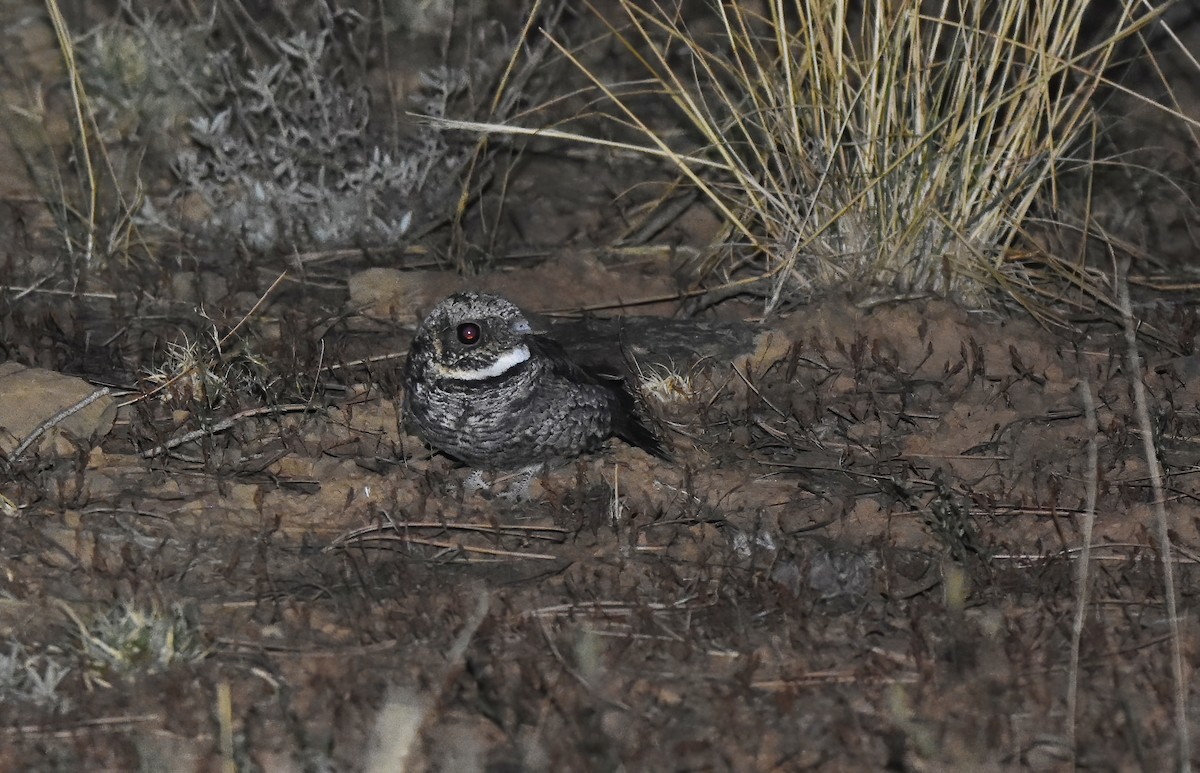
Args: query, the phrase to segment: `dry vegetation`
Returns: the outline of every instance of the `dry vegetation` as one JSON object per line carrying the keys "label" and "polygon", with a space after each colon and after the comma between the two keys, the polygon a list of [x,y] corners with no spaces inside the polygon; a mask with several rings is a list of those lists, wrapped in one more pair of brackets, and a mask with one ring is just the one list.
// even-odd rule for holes
{"label": "dry vegetation", "polygon": [[[453,770],[1164,769],[1189,767],[1200,634],[1195,616],[1200,497],[1195,478],[1200,399],[1194,259],[1200,151],[1200,22],[1184,3],[791,2],[358,2],[272,4],[0,3],[5,39],[0,188],[0,345],[7,361],[88,378],[117,419],[102,437],[1,435],[0,486],[0,769]],[[431,291],[458,282],[502,287],[531,312],[643,311],[659,318],[618,327],[588,319],[557,329],[584,348],[619,338],[676,450],[673,464],[618,446],[543,474],[528,501],[509,502],[404,431],[398,363]]]}

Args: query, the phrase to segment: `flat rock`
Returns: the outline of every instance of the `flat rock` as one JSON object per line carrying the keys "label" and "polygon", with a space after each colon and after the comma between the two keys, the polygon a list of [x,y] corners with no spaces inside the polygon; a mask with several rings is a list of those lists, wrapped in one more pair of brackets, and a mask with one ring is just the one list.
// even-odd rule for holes
{"label": "flat rock", "polygon": [[[79,378],[47,370],[27,367],[10,361],[0,365],[0,451],[10,456],[27,437],[51,418],[79,403],[96,392],[96,387]],[[117,410],[116,399],[110,395],[105,395],[59,421],[28,449],[23,452],[23,456],[37,454],[70,455],[78,450],[72,440],[90,443],[111,431]]]}
{"label": "flat rock", "polygon": [[[628,302],[638,301],[638,313],[671,313],[678,290],[667,275],[641,274],[630,277],[628,269],[607,266],[595,257],[574,255],[564,257],[553,264],[497,272],[464,278],[447,271],[402,271],[386,268],[367,269],[349,278],[348,286],[351,310],[373,319],[393,322],[407,327],[416,326],[441,298],[462,290],[494,293],[505,297],[529,313],[607,306],[617,308]],[[648,298],[663,298],[668,300],[655,304],[641,302]]]}

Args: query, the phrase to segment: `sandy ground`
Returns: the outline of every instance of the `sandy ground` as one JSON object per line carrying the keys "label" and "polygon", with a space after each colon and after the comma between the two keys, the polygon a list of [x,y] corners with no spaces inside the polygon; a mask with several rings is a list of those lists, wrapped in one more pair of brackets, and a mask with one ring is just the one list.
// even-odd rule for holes
{"label": "sandy ground", "polygon": [[[1067,685],[1078,685],[1077,764],[1096,770],[1159,770],[1175,755],[1171,672],[1153,491],[1134,399],[1134,378],[1147,388],[1152,438],[1165,472],[1165,512],[1181,596],[1180,643],[1189,673],[1200,657],[1195,605],[1200,512],[1196,471],[1200,365],[1195,307],[1168,299],[1142,308],[1151,329],[1132,368],[1121,331],[1095,320],[1053,330],[1007,310],[968,311],[934,298],[862,305],[853,294],[798,306],[764,322],[743,298],[696,313],[680,294],[679,257],[717,231],[716,218],[695,204],[649,248],[595,249],[626,226],[626,203],[611,200],[629,170],[614,163],[597,185],[594,159],[534,157],[508,192],[510,215],[490,271],[464,279],[420,254],[332,253],[297,268],[294,255],[237,259],[188,243],[188,260],[91,270],[87,295],[63,297],[59,279],[20,293],[54,267],[58,249],[35,180],[7,180],[0,215],[15,237],[0,250],[4,358],[125,390],[111,432],[5,463],[1,488],[0,656],[0,770],[214,770],[230,759],[245,771],[336,770],[515,771],[1000,770],[1067,766]],[[643,370],[646,403],[673,448],[669,463],[619,443],[543,473],[523,501],[504,498],[505,482],[473,492],[467,470],[432,452],[403,426],[401,368],[414,323],[439,296],[460,285],[502,291],[582,348],[620,343]],[[149,398],[148,376],[186,336],[207,346],[233,329],[207,387],[190,377]],[[1096,501],[1079,669],[1068,668],[1089,494]],[[19,41],[25,66],[52,78],[53,37],[31,24]],[[102,652],[104,623],[120,613],[147,621],[114,654]],[[596,318],[651,316],[654,321],[578,324],[581,308]],[[70,123],[46,131],[69,143]]]}

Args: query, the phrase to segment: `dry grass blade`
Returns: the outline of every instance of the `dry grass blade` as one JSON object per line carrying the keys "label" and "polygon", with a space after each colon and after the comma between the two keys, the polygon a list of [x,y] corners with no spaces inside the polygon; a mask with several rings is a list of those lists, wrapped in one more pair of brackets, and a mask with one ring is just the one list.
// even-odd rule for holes
{"label": "dry grass blade", "polygon": [[1067,716],[1066,745],[1073,755],[1076,747],[1076,721],[1080,648],[1089,595],[1089,574],[1091,558],[1092,539],[1097,499],[1099,429],[1090,382],[1085,378],[1077,386],[1084,411],[1085,425],[1088,437],[1087,484],[1086,504],[1083,519],[1083,542],[1079,557],[1077,576],[1076,607],[1072,630],[1070,661],[1068,668]]}
{"label": "dry grass blade", "polygon": [[234,730],[232,708],[232,699],[230,683],[223,679],[217,684],[217,710],[219,729],[219,743],[222,759],[221,768],[224,773],[236,773],[237,768],[234,753]]}
{"label": "dry grass blade", "polygon": [[599,599],[583,603],[568,603],[528,610],[522,614],[527,617],[572,618],[589,615],[599,617],[628,617],[641,612],[674,612],[695,610],[708,605],[705,601],[698,602],[695,596],[688,596],[669,603],[663,602],[644,602],[635,604],[627,601]]}
{"label": "dry grass blade", "polygon": [[100,731],[116,733],[127,733],[132,726],[163,721],[163,717],[158,714],[142,713],[80,720],[65,728],[61,720],[41,725],[30,724],[26,725],[17,725],[0,728],[0,732],[7,736],[44,735],[48,737],[62,739],[77,739],[82,731]]}
{"label": "dry grass blade", "polygon": [[75,118],[79,135],[80,151],[88,182],[88,206],[86,236],[85,261],[90,263],[95,251],[95,236],[97,225],[97,210],[98,186],[91,155],[88,126],[88,122],[85,118],[86,97],[83,90],[83,84],[76,61],[74,44],[62,13],[56,0],[46,0],[47,11],[51,19],[69,77]]}
{"label": "dry grass blade", "polygon": [[1185,772],[1191,770],[1191,751],[1187,703],[1190,680],[1185,670],[1179,624],[1174,563],[1172,559],[1173,547],[1164,503],[1165,499],[1161,468],[1155,443],[1153,428],[1149,415],[1145,386],[1142,381],[1141,357],[1139,351],[1127,280],[1128,262],[1123,260],[1118,266],[1116,274],[1117,291],[1125,329],[1128,372],[1133,391],[1136,415],[1141,431],[1143,450],[1149,471],[1157,531],[1158,548],[1163,574],[1163,587],[1169,637],[1172,673],[1174,684],[1174,717],[1178,750],[1178,769]]}
{"label": "dry grass blade", "polygon": [[810,673],[786,679],[778,679],[754,681],[749,684],[754,689],[773,692],[793,690],[802,688],[844,684],[867,684],[880,686],[884,685],[911,684],[919,682],[920,677],[914,673],[902,674],[898,676],[886,676],[876,675],[866,676],[846,671],[824,671]]}

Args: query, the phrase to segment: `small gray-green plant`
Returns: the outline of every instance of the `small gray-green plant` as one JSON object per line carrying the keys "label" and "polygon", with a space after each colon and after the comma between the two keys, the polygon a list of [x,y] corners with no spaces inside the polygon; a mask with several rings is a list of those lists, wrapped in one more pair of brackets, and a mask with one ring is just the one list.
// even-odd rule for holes
{"label": "small gray-green plant", "polygon": [[195,663],[204,659],[209,651],[201,631],[178,605],[166,610],[142,609],[130,603],[122,603],[87,624],[79,626],[80,644],[87,663],[89,673],[102,679],[109,674],[155,673],[177,664]]}
{"label": "small gray-green plant", "polygon": [[989,557],[989,551],[985,545],[971,515],[967,500],[955,490],[947,480],[945,471],[938,469],[930,476],[935,489],[935,495],[928,503],[923,520],[930,533],[944,546],[953,560],[962,563],[972,556],[978,556],[986,561]]}
{"label": "small gray-green plant", "polygon": [[20,642],[9,642],[8,654],[0,654],[0,701],[17,704],[29,704],[45,709],[65,712],[69,707],[69,699],[58,690],[70,670],[47,655],[32,655]]}
{"label": "small gray-green plant", "polygon": [[[247,34],[227,28],[236,11],[187,18],[167,9],[151,11],[126,1],[120,20],[104,25],[80,39],[79,69],[102,142],[121,140],[149,145],[170,166],[177,182],[165,200],[143,197],[131,221],[146,231],[186,231],[227,243],[237,241],[255,252],[397,243],[428,222],[445,217],[458,195],[461,173],[474,150],[467,141],[449,139],[439,127],[402,117],[405,112],[436,117],[471,108],[469,93],[497,74],[507,51],[506,45],[478,45],[459,64],[422,64],[407,92],[390,97],[369,91],[368,74],[376,69],[374,36],[353,6],[308,9],[286,31],[255,25],[251,33],[260,46],[230,46],[229,39]],[[373,118],[372,111],[388,104],[392,115],[386,120]],[[421,10],[437,17],[445,3]],[[356,29],[356,34],[338,35],[336,30]]]}
{"label": "small gray-green plant", "polygon": [[134,20],[133,25],[117,21],[102,25],[84,35],[77,47],[88,87],[89,103],[104,142],[123,140],[163,145],[179,139],[189,118],[214,96],[212,89],[218,75],[227,62],[228,54],[207,51],[204,43],[205,31],[202,27],[165,24],[130,13],[126,17]]}
{"label": "small gray-green plant", "polygon": [[[338,68],[329,44],[329,31],[301,33],[277,42],[280,55],[275,62],[237,74],[214,96],[211,115],[197,115],[190,123],[191,146],[178,153],[174,168],[181,185],[176,196],[199,195],[212,211],[205,228],[216,234],[235,237],[257,252],[299,245],[325,246],[399,241],[427,211],[426,192],[457,176],[455,171],[465,158],[463,150],[452,148],[437,129],[417,126],[401,146],[387,149],[369,140],[370,102],[366,89],[337,76]],[[416,109],[442,116],[448,103],[467,86],[467,74],[444,68],[423,72]]]}

